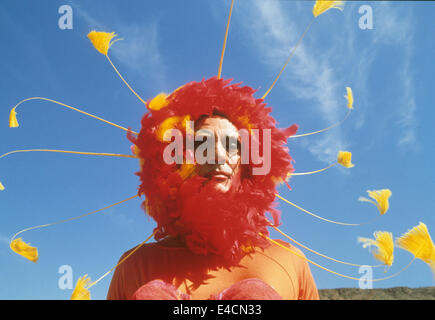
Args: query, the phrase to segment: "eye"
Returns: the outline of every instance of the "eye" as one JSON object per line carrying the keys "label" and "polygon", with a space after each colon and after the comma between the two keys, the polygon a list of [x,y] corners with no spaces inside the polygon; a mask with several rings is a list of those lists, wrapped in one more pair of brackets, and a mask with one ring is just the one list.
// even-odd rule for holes
{"label": "eye", "polygon": [[238,137],[230,136],[226,136],[225,139],[225,147],[228,153],[238,152],[240,149],[240,143],[237,138]]}
{"label": "eye", "polygon": [[196,150],[198,146],[199,146],[204,143],[206,143],[212,141],[213,137],[214,136],[208,133],[202,133],[197,135],[196,135],[194,143],[195,149]]}

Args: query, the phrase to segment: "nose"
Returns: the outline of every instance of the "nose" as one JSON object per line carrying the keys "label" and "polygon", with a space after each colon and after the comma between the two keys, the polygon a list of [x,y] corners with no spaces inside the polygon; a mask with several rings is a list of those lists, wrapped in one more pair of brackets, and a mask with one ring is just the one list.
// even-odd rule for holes
{"label": "nose", "polygon": [[215,164],[225,164],[227,160],[228,155],[220,136],[218,135],[216,135],[215,144]]}

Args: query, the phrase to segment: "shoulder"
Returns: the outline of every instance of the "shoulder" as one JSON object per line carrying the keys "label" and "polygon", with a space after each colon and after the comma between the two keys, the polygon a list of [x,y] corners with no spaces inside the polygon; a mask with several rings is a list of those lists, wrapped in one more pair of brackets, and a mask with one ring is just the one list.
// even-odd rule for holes
{"label": "shoulder", "polygon": [[308,261],[304,253],[300,249],[289,243],[278,239],[274,239],[269,248],[264,251],[272,258],[280,262],[281,265],[286,269],[289,274],[294,274],[298,280],[298,282],[303,282],[306,277],[311,275]]}
{"label": "shoulder", "polygon": [[139,244],[124,252],[119,259],[116,265],[109,289],[108,299],[126,299],[131,296],[138,287],[152,279],[154,273],[158,270],[165,269],[167,266],[162,265],[162,261],[168,261],[168,257],[177,254],[183,254],[182,249],[184,248],[174,248],[162,246],[158,243],[149,243],[145,244]]}
{"label": "shoulder", "polygon": [[270,247],[265,250],[274,257],[279,259],[284,262],[288,262],[292,264],[305,264],[306,260],[304,253],[298,248],[289,243],[279,239],[274,239]]}
{"label": "shoulder", "polygon": [[140,259],[147,256],[151,254],[155,251],[155,245],[154,243],[150,243],[148,244],[138,245],[133,247],[130,249],[124,252],[119,259],[118,264],[118,266],[125,265],[126,265],[128,260],[131,264],[131,261]]}
{"label": "shoulder", "polygon": [[309,300],[313,299],[315,300],[319,299],[318,292],[309,265],[308,260],[300,249],[282,240],[274,240],[269,249],[270,253],[269,254],[281,262],[281,263],[290,274],[294,274],[296,277],[299,289],[298,299]]}
{"label": "shoulder", "polygon": [[186,247],[169,242],[163,241],[141,244],[140,244],[124,252],[121,256],[118,262],[117,269],[124,270],[128,270],[128,272],[133,272],[142,271],[150,268],[154,268],[159,261],[168,260],[168,259],[187,255],[188,251]]}

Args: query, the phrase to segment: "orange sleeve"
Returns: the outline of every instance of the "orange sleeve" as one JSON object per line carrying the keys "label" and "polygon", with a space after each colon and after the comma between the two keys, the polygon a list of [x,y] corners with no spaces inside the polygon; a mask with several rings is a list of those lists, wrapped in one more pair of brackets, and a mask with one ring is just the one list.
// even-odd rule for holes
{"label": "orange sleeve", "polygon": [[302,263],[302,269],[300,270],[299,279],[299,300],[319,300],[319,296],[317,288],[308,263],[305,259]]}
{"label": "orange sleeve", "polygon": [[277,257],[279,261],[285,261],[285,265],[288,273],[289,274],[295,277],[296,288],[295,297],[293,298],[300,300],[319,300],[319,294],[307,260],[303,252],[298,248],[282,240],[276,239],[275,241],[281,245],[287,247],[290,251],[283,251],[282,249]]}
{"label": "orange sleeve", "polygon": [[[124,271],[123,264],[122,264],[116,268],[113,275],[109,288],[107,295],[107,300],[124,300],[126,299],[125,294],[125,290]],[[123,254],[119,260],[123,258],[125,254]]]}

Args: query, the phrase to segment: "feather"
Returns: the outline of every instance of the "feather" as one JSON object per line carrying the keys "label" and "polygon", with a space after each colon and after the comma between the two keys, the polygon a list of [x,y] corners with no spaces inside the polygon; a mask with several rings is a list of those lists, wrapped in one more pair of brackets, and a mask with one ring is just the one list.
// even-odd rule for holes
{"label": "feather", "polygon": [[91,31],[88,35],[88,37],[95,48],[98,51],[102,54],[107,56],[109,48],[110,48],[113,43],[122,39],[117,39],[113,41],[112,41],[117,35],[113,32],[110,33],[104,32]]}
{"label": "feather", "polygon": [[89,291],[87,287],[88,283],[92,280],[86,275],[83,275],[85,276],[79,278],[71,296],[70,300],[91,300],[90,292]]}
{"label": "feather", "polygon": [[321,0],[317,0],[313,8],[313,15],[316,17],[322,14],[328,10],[332,8],[340,9],[342,12],[344,4],[344,1],[333,1]]}
{"label": "feather", "polygon": [[384,189],[380,190],[375,190],[371,191],[369,190],[367,191],[370,197],[374,199],[375,201],[369,199],[364,197],[361,197],[357,200],[362,201],[369,202],[375,205],[378,209],[381,215],[385,214],[388,211],[389,207],[389,198],[392,194],[390,190],[388,189]]}
{"label": "feather", "polygon": [[10,246],[11,250],[24,257],[31,261],[36,263],[38,260],[38,251],[36,247],[33,247],[23,241],[22,242],[22,238],[18,238],[11,241]]}
{"label": "feather", "polygon": [[337,158],[337,162],[343,166],[347,168],[351,168],[355,166],[351,162],[352,152],[343,151],[339,151]]}
{"label": "feather", "polygon": [[148,109],[153,110],[159,110],[165,107],[166,107],[169,102],[166,100],[167,96],[165,93],[160,93],[150,101],[147,105]]}
{"label": "feather", "polygon": [[353,103],[354,101],[352,89],[350,87],[346,87],[347,93],[348,94],[344,96],[348,101],[348,105],[346,106],[350,109],[353,109]]}
{"label": "feather", "polygon": [[434,244],[428,231],[427,227],[424,223],[420,222],[419,225],[413,228],[404,234],[400,237],[396,239],[397,246],[412,253],[415,257],[422,260],[430,266],[435,276],[435,249]]}
{"label": "feather", "polygon": [[374,239],[366,238],[362,237],[358,237],[358,242],[363,243],[364,248],[373,246],[377,247],[377,250],[373,252],[374,257],[378,260],[382,262],[386,265],[391,266],[393,262],[394,258],[394,243],[392,233],[384,231],[378,231],[374,233]]}
{"label": "feather", "polygon": [[14,128],[19,126],[16,116],[16,113],[15,108],[17,107],[15,107],[11,109],[9,119],[9,126],[10,128]]}

